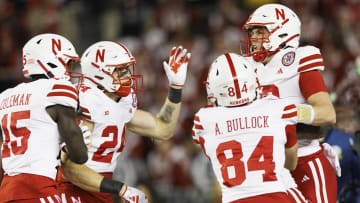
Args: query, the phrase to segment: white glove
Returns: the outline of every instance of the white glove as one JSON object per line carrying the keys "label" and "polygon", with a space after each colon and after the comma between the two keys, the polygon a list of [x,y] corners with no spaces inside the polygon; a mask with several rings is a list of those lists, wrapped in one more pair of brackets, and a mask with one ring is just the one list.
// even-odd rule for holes
{"label": "white glove", "polygon": [[297,114],[298,122],[306,124],[311,124],[313,122],[315,115],[314,110],[312,106],[308,104],[298,104],[297,107]]}
{"label": "white glove", "polygon": [[188,63],[191,55],[190,53],[187,53],[187,49],[183,49],[182,46],[178,46],[180,47],[173,47],[169,59],[169,65],[165,60],[163,63],[164,69],[168,78],[170,84],[172,85],[183,86],[185,82],[186,78],[187,70]]}
{"label": "white glove", "polygon": [[323,143],[324,153],[325,157],[327,158],[334,169],[338,177],[341,177],[341,169],[339,161],[338,155],[334,149],[328,144],[327,143]]}
{"label": "white glove", "polygon": [[148,203],[148,200],[145,194],[141,191],[133,187],[125,186],[127,187],[125,193],[120,197],[125,200],[126,203]]}
{"label": "white glove", "polygon": [[89,145],[91,142],[91,133],[88,129],[88,126],[84,125],[83,126],[79,126],[82,132],[85,145]]}

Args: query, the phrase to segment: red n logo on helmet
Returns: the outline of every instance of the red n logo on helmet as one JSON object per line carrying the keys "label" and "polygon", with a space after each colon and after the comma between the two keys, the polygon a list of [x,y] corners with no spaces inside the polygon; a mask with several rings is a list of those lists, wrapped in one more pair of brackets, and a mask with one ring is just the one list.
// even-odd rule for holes
{"label": "red n logo on helmet", "polygon": [[96,53],[96,62],[98,62],[98,58],[100,58],[100,61],[103,62],[104,62],[105,49],[102,49],[101,54],[99,48]]}
{"label": "red n logo on helmet", "polygon": [[275,8],[275,9],[277,20],[279,20],[279,14],[283,21],[284,19],[285,21],[285,13],[283,9],[282,8],[280,12],[278,8]]}
{"label": "red n logo on helmet", "polygon": [[54,39],[52,39],[52,50],[55,55],[57,55],[57,51],[56,53],[55,48],[56,47],[58,51],[61,51],[61,42],[59,38],[57,41]]}

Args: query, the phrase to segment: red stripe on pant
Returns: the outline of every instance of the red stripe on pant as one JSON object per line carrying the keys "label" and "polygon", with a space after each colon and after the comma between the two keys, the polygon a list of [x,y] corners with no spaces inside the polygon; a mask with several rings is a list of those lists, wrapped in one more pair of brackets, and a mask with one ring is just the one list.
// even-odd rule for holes
{"label": "red stripe on pant", "polygon": [[305,198],[313,203],[320,203],[325,202],[332,203],[336,203],[337,193],[337,184],[336,175],[334,170],[329,162],[323,153],[323,150],[319,150],[319,151],[313,154],[303,157],[298,157],[298,164],[296,169],[291,173],[297,185],[299,190],[301,191]]}

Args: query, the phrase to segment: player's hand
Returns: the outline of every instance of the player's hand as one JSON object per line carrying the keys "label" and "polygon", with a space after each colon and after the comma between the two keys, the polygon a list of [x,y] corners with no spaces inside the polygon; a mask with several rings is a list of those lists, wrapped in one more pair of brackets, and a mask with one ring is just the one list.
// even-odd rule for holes
{"label": "player's hand", "polygon": [[66,146],[65,145],[63,146],[62,147],[60,151],[60,160],[61,164],[65,163],[68,159],[68,156]]}
{"label": "player's hand", "polygon": [[148,203],[148,200],[145,194],[141,191],[140,190],[133,187],[130,187],[126,185],[123,186],[126,186],[126,189],[120,197],[125,200],[126,203]]}
{"label": "player's hand", "polygon": [[81,130],[83,137],[84,142],[85,144],[88,148],[90,147],[91,139],[91,133],[92,133],[89,129],[88,124],[87,126],[83,120],[79,120],[78,123],[79,126]]}
{"label": "player's hand", "polygon": [[340,177],[341,177],[341,169],[338,156],[336,151],[328,144],[327,143],[323,143],[322,145],[324,149],[324,154],[325,156],[329,161],[335,171],[337,176]]}
{"label": "player's hand", "polygon": [[88,128],[88,126],[84,125],[83,126],[79,126],[82,132],[85,145],[89,146],[91,142],[91,133]]}
{"label": "player's hand", "polygon": [[184,86],[185,80],[186,80],[187,68],[189,60],[192,54],[188,53],[187,54],[187,49],[183,49],[183,48],[184,47],[181,46],[177,47],[173,47],[169,58],[169,62],[164,61],[163,63],[164,69],[168,78],[170,85],[180,86]]}

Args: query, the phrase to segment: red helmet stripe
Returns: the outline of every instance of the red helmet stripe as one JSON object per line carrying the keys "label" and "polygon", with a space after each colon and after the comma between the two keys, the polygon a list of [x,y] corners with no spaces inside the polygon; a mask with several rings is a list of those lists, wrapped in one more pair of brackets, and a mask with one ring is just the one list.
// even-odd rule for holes
{"label": "red helmet stripe", "polygon": [[[46,73],[48,76],[48,74],[50,71],[49,72],[43,64],[42,64],[40,60],[37,60],[38,63],[41,67]],[[52,79],[54,77],[53,75]]]}
{"label": "red helmet stripe", "polygon": [[234,82],[234,83],[235,88],[236,96],[237,99],[241,98],[241,95],[238,81],[237,76],[233,62],[229,54],[227,52],[225,55],[229,65],[230,71],[231,71]]}

